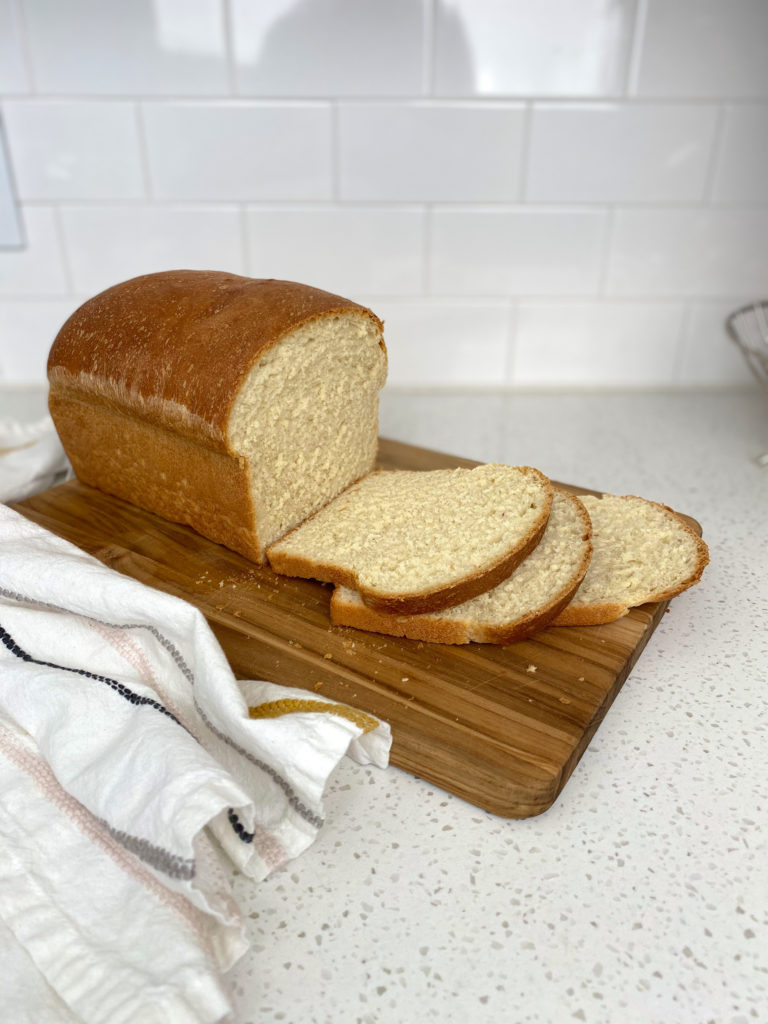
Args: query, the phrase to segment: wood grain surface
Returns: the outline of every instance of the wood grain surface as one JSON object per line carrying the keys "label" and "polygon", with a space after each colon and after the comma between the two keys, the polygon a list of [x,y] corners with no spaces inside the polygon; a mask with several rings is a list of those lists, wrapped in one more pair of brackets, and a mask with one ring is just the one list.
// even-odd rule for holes
{"label": "wood grain surface", "polygon": [[[204,613],[238,677],[263,679],[306,689],[375,714],[392,725],[392,764],[504,818],[542,814],[558,796],[662,616],[667,603],[642,606],[619,621],[604,626],[548,629],[525,641],[504,647],[476,644],[450,647],[329,626],[330,587],[313,581],[282,577],[186,529],[73,480],[14,506],[21,513],[129,576],[190,601]],[[476,465],[472,461],[382,439],[379,467],[423,469]],[[586,490],[559,484],[577,494]]]}

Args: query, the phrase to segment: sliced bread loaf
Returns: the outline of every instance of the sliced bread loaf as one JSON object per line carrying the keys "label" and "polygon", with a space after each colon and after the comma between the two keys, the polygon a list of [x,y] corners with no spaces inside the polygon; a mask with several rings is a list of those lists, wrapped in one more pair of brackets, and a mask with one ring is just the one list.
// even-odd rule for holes
{"label": "sliced bread loaf", "polygon": [[545,627],[572,598],[587,570],[591,555],[590,520],[582,503],[575,497],[556,490],[548,523],[541,541],[529,556],[498,586],[463,603],[443,611],[416,615],[395,615],[378,612],[366,606],[356,592],[345,587],[335,587],[330,606],[331,623],[429,642],[463,644],[472,641],[499,644],[507,644],[520,640]]}
{"label": "sliced bread loaf", "polygon": [[269,562],[278,573],[333,582],[359,591],[363,603],[379,611],[412,614],[454,606],[500,583],[533,550],[543,534],[551,508],[553,489],[548,479],[537,469],[489,464],[470,469],[379,472],[367,476],[267,550]]}
{"label": "sliced bread loaf", "polygon": [[178,270],[146,275],[112,287],[81,306],[61,328],[49,356],[50,410],[67,454],[79,479],[193,529],[255,560],[264,561],[264,548],[373,468],[378,442],[378,394],[387,374],[381,323],[369,310],[338,296],[294,282],[250,279],[222,272]]}
{"label": "sliced bread loaf", "polygon": [[667,600],[698,582],[709,559],[707,546],[681,517],[667,507],[638,497],[605,495],[598,497],[585,495],[581,497],[591,519],[593,528],[593,556],[587,573],[572,601],[554,620],[554,625],[599,625],[621,618],[633,607],[646,603]]}

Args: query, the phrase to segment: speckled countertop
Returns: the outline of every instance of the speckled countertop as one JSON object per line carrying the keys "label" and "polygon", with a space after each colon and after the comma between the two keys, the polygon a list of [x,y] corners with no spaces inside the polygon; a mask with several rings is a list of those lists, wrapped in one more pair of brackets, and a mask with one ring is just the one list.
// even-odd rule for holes
{"label": "speckled countertop", "polygon": [[392,767],[385,772],[344,764],[327,792],[327,824],[313,849],[258,887],[239,881],[236,892],[248,912],[253,950],[232,972],[239,1024],[274,1021],[313,1024],[415,1024],[428,1021],[511,1024],[583,1021],[592,1024],[745,1024],[768,1020],[768,730],[768,472],[751,461],[768,443],[768,403],[762,395],[645,394],[577,395],[442,395],[392,392],[383,398],[382,434],[478,459],[534,464],[560,481],[660,500],[700,520],[712,559],[702,583],[674,601],[559,799],[543,816],[521,821],[498,819]]}
{"label": "speckled countertop", "polygon": [[768,1021],[768,729],[768,475],[752,459],[768,446],[768,402],[763,394],[433,394],[391,391],[382,400],[382,434],[481,460],[534,464],[559,481],[660,500],[700,520],[712,559],[701,584],[674,601],[558,800],[546,814],[527,820],[501,820],[394,768],[383,771],[345,763],[334,777],[326,798],[327,823],[311,850],[259,885],[237,878],[236,895],[247,913],[253,949],[230,973],[236,1007],[235,1024],[420,1024],[425,1021],[542,1024],[581,1021],[591,1024],[749,1024]]}

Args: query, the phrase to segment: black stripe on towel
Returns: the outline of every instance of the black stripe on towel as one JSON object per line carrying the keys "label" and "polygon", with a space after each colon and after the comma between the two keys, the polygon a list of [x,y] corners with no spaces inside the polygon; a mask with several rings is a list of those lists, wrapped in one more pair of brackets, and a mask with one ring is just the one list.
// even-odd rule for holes
{"label": "black stripe on towel", "polygon": [[254,833],[249,833],[242,824],[238,816],[231,807],[228,811],[228,819],[234,831],[243,842],[247,843],[251,843],[254,837]]}
{"label": "black stripe on towel", "polygon": [[[146,630],[158,640],[190,684],[195,708],[206,727],[220,740],[270,777],[283,791],[291,807],[305,820],[314,827],[319,828],[324,824],[324,819],[306,806],[286,780],[272,767],[256,757],[223,731],[216,727],[197,700],[195,692],[196,687],[194,675],[175,645],[152,625],[140,623],[113,623],[12,591],[0,587],[0,595],[20,603],[36,605],[98,623],[111,628],[123,630]],[[247,830],[240,833],[235,830],[243,842],[249,842]],[[163,711],[176,721],[175,717],[164,708]],[[235,824],[230,819],[233,829]]]}
{"label": "black stripe on towel", "polygon": [[35,658],[19,646],[8,632],[0,624],[0,640],[10,652],[24,662],[71,672],[104,683],[126,700],[135,705],[148,705],[168,717],[183,728],[182,723],[167,709],[157,701],[152,698],[140,695],[119,681],[79,668],[74,668],[53,663]]}

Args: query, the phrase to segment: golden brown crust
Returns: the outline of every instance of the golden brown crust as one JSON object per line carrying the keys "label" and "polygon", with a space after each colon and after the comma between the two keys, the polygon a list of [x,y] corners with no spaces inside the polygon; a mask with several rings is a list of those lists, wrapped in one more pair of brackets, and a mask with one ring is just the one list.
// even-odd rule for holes
{"label": "golden brown crust", "polygon": [[491,627],[477,632],[471,639],[498,644],[505,644],[519,641],[551,625],[557,617],[571,602],[586,574],[592,557],[593,546],[591,541],[592,529],[591,521],[585,506],[577,497],[566,492],[560,492],[577,505],[579,516],[582,521],[583,531],[581,539],[585,546],[580,563],[567,591],[551,601],[548,605],[525,617],[507,627]]}
{"label": "golden brown crust", "polygon": [[402,616],[380,613],[360,603],[347,603],[335,590],[330,603],[330,613],[331,623],[389,635],[436,643],[457,645],[472,642],[506,645],[522,640],[547,627],[572,598],[581,581],[579,577],[568,592],[547,607],[507,626],[484,626],[463,620],[439,619],[439,613],[422,615]]}
{"label": "golden brown crust", "polygon": [[171,520],[193,527],[198,533],[255,561],[264,561],[257,542],[247,467],[235,458],[110,408],[99,408],[91,402],[51,395],[51,413],[62,435],[72,439],[66,449],[79,480]]}
{"label": "golden brown crust", "polygon": [[470,641],[465,622],[457,620],[439,620],[429,614],[421,616],[395,615],[378,612],[360,603],[348,603],[341,596],[337,587],[330,601],[330,618],[332,625],[346,626],[363,630],[428,642],[448,644],[464,644]]}
{"label": "golden brown crust", "polygon": [[[672,516],[694,542],[697,552],[696,563],[690,575],[674,587],[645,596],[643,601],[628,605],[617,602],[605,602],[581,606],[567,605],[552,622],[552,626],[590,626],[607,624],[626,616],[632,608],[648,603],[658,603],[669,600],[698,583],[709,561],[708,547],[701,537],[680,513],[666,505],[640,498],[648,504],[654,505]],[[637,495],[624,495],[625,498],[636,499]]]}
{"label": "golden brown crust", "polygon": [[306,557],[278,550],[274,547],[267,548],[267,557],[272,568],[279,574],[314,579],[347,587],[358,592],[364,604],[374,611],[394,615],[412,615],[441,611],[462,603],[497,586],[512,574],[514,570],[536,547],[545,531],[552,504],[553,489],[547,477],[534,467],[517,467],[538,477],[550,489],[538,520],[531,532],[513,549],[495,563],[455,583],[433,590],[409,595],[381,593],[359,585],[358,575],[353,569],[333,563],[319,562]]}
{"label": "golden brown crust", "polygon": [[581,608],[574,608],[568,605],[550,624],[555,627],[568,626],[592,626],[606,624],[617,620],[628,614],[630,607],[619,604],[604,603],[599,605],[585,606]]}
{"label": "golden brown crust", "polygon": [[115,285],[86,302],[66,321],[56,337],[47,362],[52,393],[59,395],[87,395],[94,401],[123,411],[228,452],[227,423],[233,402],[249,370],[261,355],[286,335],[309,320],[357,309],[381,328],[381,323],[370,311],[349,300],[296,282],[254,279],[217,271],[176,270],[142,276]]}
{"label": "golden brown crust", "polygon": [[568,604],[577,590],[588,568],[591,556],[591,522],[583,504],[574,495],[565,495],[576,504],[583,526],[582,542],[586,542],[581,561],[568,589],[545,606],[509,624],[489,626],[467,620],[442,619],[437,615],[390,615],[378,612],[364,605],[345,601],[339,590],[335,589],[330,602],[331,623],[423,641],[446,644],[462,644],[477,642],[505,645],[519,641],[547,627]]}
{"label": "golden brown crust", "polygon": [[339,296],[293,282],[251,279],[221,272],[178,270],[138,277],[109,288],[80,307],[61,328],[49,354],[49,409],[68,457],[81,480],[168,518],[191,526],[198,532],[257,561],[263,561],[245,461],[232,452],[226,432],[230,411],[246,375],[264,352],[302,324],[355,309],[381,327],[381,322],[367,309]]}

